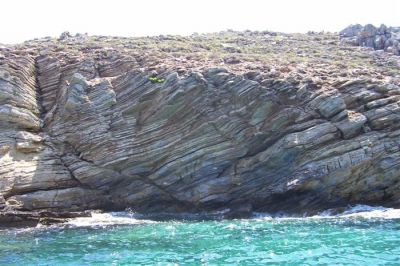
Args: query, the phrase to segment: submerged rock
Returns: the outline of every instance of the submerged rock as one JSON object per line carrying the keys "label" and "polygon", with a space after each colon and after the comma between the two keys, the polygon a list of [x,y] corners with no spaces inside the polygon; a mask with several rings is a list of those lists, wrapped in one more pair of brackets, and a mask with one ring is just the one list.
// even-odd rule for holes
{"label": "submerged rock", "polygon": [[[51,223],[62,217],[44,219],[33,213],[51,210],[52,214],[92,209],[115,210],[129,208],[137,212],[152,213],[162,212],[175,213],[229,210],[226,217],[244,217],[255,211],[279,211],[308,212],[360,203],[400,206],[400,89],[398,57],[342,46],[336,36],[322,33],[318,34],[290,35],[241,32],[230,32],[203,36],[160,38],[156,37],[125,39],[97,36],[73,37],[65,33],[60,40],[40,40],[0,49],[0,130],[0,222],[22,216],[35,222]],[[388,40],[376,39],[376,34],[386,36],[389,29],[357,26],[341,32],[344,37],[363,36],[371,46],[381,47]],[[210,41],[218,43],[235,43],[244,49],[228,49],[223,45],[216,45],[222,54],[210,56]],[[176,45],[174,52],[164,48]],[[235,58],[235,62],[228,62],[225,58]],[[295,46],[297,57],[291,52]]]}

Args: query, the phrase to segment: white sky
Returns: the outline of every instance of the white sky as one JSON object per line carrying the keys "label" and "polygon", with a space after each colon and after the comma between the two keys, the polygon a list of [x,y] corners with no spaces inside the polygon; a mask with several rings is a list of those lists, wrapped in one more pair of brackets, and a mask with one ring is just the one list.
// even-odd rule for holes
{"label": "white sky", "polygon": [[240,30],[269,30],[285,32],[305,32],[309,30],[320,31],[338,31],[350,24],[358,23],[362,24],[371,23],[377,25],[384,24],[394,26],[400,26],[400,0],[2,0],[0,6],[1,10],[0,19],[0,43],[16,43],[37,37],[54,36],[59,36],[61,32],[66,31],[73,33],[88,33],[92,35],[137,36],[167,34],[178,34],[185,35],[193,33],[214,32],[227,29]]}

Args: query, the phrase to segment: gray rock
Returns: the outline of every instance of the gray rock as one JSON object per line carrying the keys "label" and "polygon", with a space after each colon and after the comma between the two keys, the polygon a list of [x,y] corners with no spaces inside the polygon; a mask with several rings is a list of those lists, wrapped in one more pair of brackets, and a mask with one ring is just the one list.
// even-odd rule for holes
{"label": "gray rock", "polygon": [[43,191],[38,191],[21,195],[13,196],[7,199],[6,204],[7,205],[20,210],[33,210],[51,208],[57,208],[60,210],[67,210],[74,211],[88,209],[92,209],[101,206],[107,206],[107,196],[98,191],[80,188],[68,188],[66,189]]}
{"label": "gray rock", "polygon": [[71,37],[73,36],[67,31],[66,31],[62,33],[59,38],[60,41],[66,40]]}
{"label": "gray rock", "polygon": [[363,26],[359,24],[354,24],[356,25],[350,25],[341,31],[339,32],[340,36],[344,38],[345,37],[352,37],[356,36],[360,33],[363,28]]}
{"label": "gray rock", "polygon": [[383,24],[378,28],[377,28],[371,24],[368,24],[364,26],[358,25],[351,25],[346,28],[339,33],[341,39],[341,43],[351,45],[368,47],[373,48],[376,50],[384,50],[388,52],[393,54],[398,55],[397,42],[399,38],[399,32],[396,31],[397,28],[390,27],[389,28]]}
{"label": "gray rock", "polygon": [[377,30],[377,34],[382,35],[384,35],[388,33],[389,32],[387,26],[383,24],[381,24],[379,28]]}
{"label": "gray rock", "polygon": [[385,48],[385,44],[387,39],[386,38],[384,35],[380,35],[376,37],[374,41],[374,48],[378,50],[381,50]]}
{"label": "gray rock", "polygon": [[367,118],[363,115],[359,113],[353,112],[347,112],[347,117],[343,120],[337,123],[336,124],[336,125],[342,133],[344,138],[347,139],[351,138],[357,135],[361,130],[364,125],[367,121]]}
{"label": "gray rock", "polygon": [[337,114],[342,111],[346,108],[346,105],[343,99],[339,96],[329,96],[323,95],[316,98],[315,101],[319,101],[318,106],[317,104],[317,109],[321,114],[323,116],[327,118],[329,118]]}
{"label": "gray rock", "polygon": [[358,34],[360,37],[364,38],[375,37],[378,33],[378,29],[371,24],[366,24]]}

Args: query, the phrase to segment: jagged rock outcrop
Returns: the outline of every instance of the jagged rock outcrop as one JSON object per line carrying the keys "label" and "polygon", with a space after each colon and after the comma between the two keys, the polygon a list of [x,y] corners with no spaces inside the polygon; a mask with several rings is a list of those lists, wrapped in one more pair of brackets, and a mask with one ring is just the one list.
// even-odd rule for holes
{"label": "jagged rock outcrop", "polygon": [[341,31],[340,34],[343,43],[344,43],[372,48],[376,50],[384,50],[388,52],[392,53],[396,55],[400,55],[400,28],[390,27],[389,28],[383,24],[378,28],[377,28],[371,24],[368,24],[362,27],[359,23],[355,25],[351,25]]}
{"label": "jagged rock outcrop", "polygon": [[[66,35],[58,40],[46,39],[0,49],[0,208],[3,212],[42,211],[60,212],[93,209],[131,209],[141,212],[184,212],[232,209],[251,211],[284,211],[307,212],[359,203],[400,206],[400,86],[398,57],[380,54],[341,45],[335,35],[293,35],[229,32],[214,36],[168,37],[125,39]],[[219,44],[226,40],[249,51],[245,53]],[[187,49],[193,53],[185,57],[175,51],[164,50],[176,44],[175,49]],[[284,42],[297,45],[297,57],[285,50]],[[221,55],[209,54],[208,46],[219,47]],[[234,55],[239,61],[228,65],[223,59]],[[252,56],[260,53],[258,61]],[[334,47],[338,52],[329,53]],[[273,57],[278,50],[280,57]]]}

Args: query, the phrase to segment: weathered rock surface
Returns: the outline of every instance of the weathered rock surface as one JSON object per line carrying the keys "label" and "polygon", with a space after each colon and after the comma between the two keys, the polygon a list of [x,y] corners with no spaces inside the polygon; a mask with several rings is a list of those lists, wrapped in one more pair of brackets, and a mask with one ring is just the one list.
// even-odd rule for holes
{"label": "weathered rock surface", "polygon": [[[151,38],[126,39],[64,35],[59,40],[45,39],[0,49],[0,204],[3,213],[47,211],[60,212],[94,209],[130,209],[140,212],[189,212],[230,209],[241,212],[262,211],[277,211],[310,212],[357,203],[400,206],[400,86],[398,57],[385,54],[372,54],[368,51],[342,45],[336,36],[327,34],[307,35],[287,35],[265,32],[230,33],[185,37],[163,36]],[[297,57],[285,50],[285,42],[297,48]],[[221,59],[233,55],[240,61],[230,64]],[[230,45],[221,45],[229,40]],[[207,46],[214,47],[211,53]],[[216,48],[221,54],[214,54]],[[254,54],[260,55],[256,61]]]}
{"label": "weathered rock surface", "polygon": [[340,35],[342,42],[354,45],[368,47],[372,48],[376,50],[384,50],[388,52],[392,53],[396,55],[400,55],[400,28],[390,27],[389,28],[383,24],[378,28],[377,28],[371,24],[368,24],[362,27],[359,23],[355,25],[351,25],[341,31]]}

